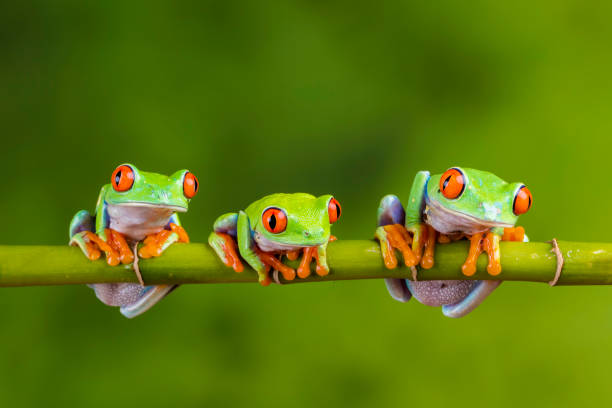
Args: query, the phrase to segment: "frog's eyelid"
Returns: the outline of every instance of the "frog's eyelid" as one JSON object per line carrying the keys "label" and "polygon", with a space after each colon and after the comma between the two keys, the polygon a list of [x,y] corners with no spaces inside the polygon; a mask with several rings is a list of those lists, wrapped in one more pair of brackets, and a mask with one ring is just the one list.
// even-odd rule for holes
{"label": "frog's eyelid", "polygon": [[260,218],[263,217],[263,216],[266,212],[267,211],[271,209],[276,209],[280,210],[287,215],[288,215],[286,210],[283,208],[278,206],[272,205],[271,206],[265,207],[261,213]]}

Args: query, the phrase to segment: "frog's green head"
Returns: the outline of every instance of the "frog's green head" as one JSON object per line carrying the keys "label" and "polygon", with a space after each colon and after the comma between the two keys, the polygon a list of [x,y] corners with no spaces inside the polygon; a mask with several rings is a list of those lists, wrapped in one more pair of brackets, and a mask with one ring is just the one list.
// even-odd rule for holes
{"label": "frog's green head", "polygon": [[297,193],[293,194],[275,194],[267,196],[253,203],[245,210],[248,216],[257,241],[266,240],[279,246],[297,246],[301,247],[321,245],[328,242],[330,235],[330,226],[338,220],[341,214],[341,207],[337,200],[330,195],[315,197],[310,194]]}
{"label": "frog's green head", "polygon": [[510,227],[515,225],[519,215],[528,211],[532,204],[532,196],[527,187],[521,183],[507,183],[492,173],[468,168],[452,167],[443,174],[433,175],[428,182],[427,191],[427,200],[429,205],[441,209],[441,213],[451,214],[455,216],[465,218],[465,221],[473,221],[489,227]]}
{"label": "frog's green head", "polygon": [[198,189],[198,180],[189,170],[180,170],[169,176],[153,173],[139,171],[133,164],[122,164],[116,168],[111,177],[111,184],[104,198],[108,204],[145,207],[158,207],[170,209],[176,212],[187,212],[189,200],[194,197]]}

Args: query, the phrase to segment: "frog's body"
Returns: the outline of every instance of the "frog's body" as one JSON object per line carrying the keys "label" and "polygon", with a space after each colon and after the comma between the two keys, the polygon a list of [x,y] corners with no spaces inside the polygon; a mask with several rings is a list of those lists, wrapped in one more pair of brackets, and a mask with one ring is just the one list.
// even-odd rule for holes
{"label": "frog's body", "polygon": [[387,279],[386,284],[394,299],[406,302],[413,295],[422,303],[433,306],[443,306],[443,313],[450,317],[460,317],[474,310],[502,281],[416,281],[416,264],[427,270],[434,265],[434,248],[436,242],[448,242],[466,237],[470,239],[470,250],[467,259],[462,268],[464,274],[471,277],[475,272],[478,255],[482,252],[487,252],[489,259],[487,270],[492,276],[501,273],[499,250],[499,240],[528,240],[521,227],[514,228],[519,215],[531,208],[531,193],[522,183],[507,183],[491,173],[478,170],[454,167],[441,174],[430,176],[429,172],[422,171],[416,174],[405,211],[396,195],[390,195],[383,198],[379,207],[377,237],[381,244],[381,250],[387,268],[397,267],[394,249],[402,251],[406,265],[413,268],[413,280]]}
{"label": "frog's body", "polygon": [[[95,260],[100,257],[101,251],[105,252],[107,263],[112,265],[133,263],[136,257],[147,258],[160,255],[167,247],[176,242],[188,242],[188,236],[181,226],[177,212],[187,212],[189,200],[197,193],[197,179],[188,170],[182,170],[169,177],[155,173],[140,172],[134,165],[126,164],[118,167],[113,174],[111,183],[102,187],[94,216],[82,209],[74,217],[70,226],[70,245],[78,245],[89,259]],[[143,286],[139,273],[136,269],[141,284],[126,283],[96,284],[92,285],[99,299],[106,304],[113,306],[120,306],[122,314],[129,318],[134,317],[146,311],[176,287],[176,285]],[[144,240],[145,245],[136,252],[138,244]]]}
{"label": "frog's body", "polygon": [[315,197],[309,194],[296,193],[294,194],[271,194],[251,204],[243,211],[223,215],[216,220],[213,233],[209,236],[209,243],[227,266],[232,266],[238,273],[244,269],[237,253],[258,272],[260,284],[266,285],[270,283],[268,272],[270,267],[280,271],[285,279],[290,280],[295,279],[296,271],[281,263],[274,255],[286,255],[291,259],[296,259],[299,255],[299,251],[303,250],[302,262],[296,273],[301,279],[310,275],[310,263],[313,257],[317,262],[316,274],[324,275],[330,272],[326,260],[326,250],[329,241],[334,239],[330,232],[330,225],[338,220],[341,211],[339,203],[330,195]]}

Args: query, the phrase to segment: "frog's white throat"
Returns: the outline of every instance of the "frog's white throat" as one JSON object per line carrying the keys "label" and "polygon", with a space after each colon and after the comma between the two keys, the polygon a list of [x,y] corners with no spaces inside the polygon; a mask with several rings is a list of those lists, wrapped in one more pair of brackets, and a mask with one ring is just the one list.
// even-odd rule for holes
{"label": "frog's white throat", "polygon": [[155,205],[144,203],[129,203],[125,204],[107,204],[106,209],[109,219],[109,228],[117,231],[121,233],[130,241],[141,241],[149,235],[154,234],[159,232],[167,226],[173,214],[178,211],[184,212],[186,209],[175,206]]}
{"label": "frog's white throat", "polygon": [[181,206],[168,204],[153,203],[141,202],[127,202],[123,203],[119,203],[115,204],[108,203],[108,205],[120,206],[127,207],[139,207],[146,208],[165,209],[170,210],[173,212],[187,212],[187,208]]}
{"label": "frog's white throat", "polygon": [[482,220],[467,214],[454,211],[443,206],[439,203],[426,197],[425,201],[424,220],[427,224],[431,225],[434,229],[443,234],[448,234],[463,233],[468,235],[472,235],[480,232],[484,232],[496,227],[505,228],[513,227],[513,225],[499,222]]}

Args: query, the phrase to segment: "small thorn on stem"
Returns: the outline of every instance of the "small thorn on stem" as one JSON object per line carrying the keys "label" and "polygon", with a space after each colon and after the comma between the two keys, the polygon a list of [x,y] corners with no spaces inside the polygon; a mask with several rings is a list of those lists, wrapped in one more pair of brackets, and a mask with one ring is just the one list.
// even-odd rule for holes
{"label": "small thorn on stem", "polygon": [[555,275],[552,281],[548,282],[550,286],[555,286],[560,278],[564,263],[564,259],[561,251],[555,238],[553,238],[552,241],[549,241],[552,245],[551,253],[552,251],[556,256],[557,263],[556,268]]}
{"label": "small thorn on stem", "polygon": [[275,269],[272,273],[273,279],[276,284],[283,285],[279,278],[279,271]]}
{"label": "small thorn on stem", "polygon": [[412,272],[412,280],[416,282],[418,280],[417,277],[417,268],[415,266],[411,266],[410,268]]}
{"label": "small thorn on stem", "polygon": [[137,277],[138,280],[141,286],[145,286],[139,267],[138,245],[138,242],[136,242],[133,247],[134,258],[133,263],[133,268]]}

